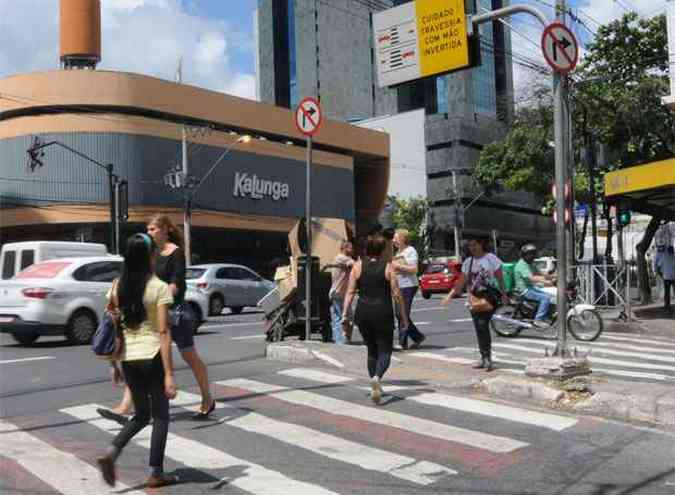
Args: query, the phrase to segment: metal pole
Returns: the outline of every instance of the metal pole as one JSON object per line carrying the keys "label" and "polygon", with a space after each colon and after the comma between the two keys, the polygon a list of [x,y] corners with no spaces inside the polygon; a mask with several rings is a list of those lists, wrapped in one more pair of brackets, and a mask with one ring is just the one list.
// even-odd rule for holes
{"label": "metal pole", "polygon": [[496,229],[492,229],[492,240],[494,252],[495,255],[498,255],[498,233]]}
{"label": "metal pole", "polygon": [[632,313],[631,290],[631,266],[627,263],[625,264],[626,276],[626,295],[625,293],[626,301],[626,306],[625,304],[627,321],[630,323],[632,322]]}
{"label": "metal pole", "polygon": [[115,244],[117,247],[118,255],[121,248],[121,233],[120,200],[120,181],[116,179],[114,183],[115,199],[115,220],[114,224],[115,240]]}
{"label": "metal pole", "polygon": [[595,170],[597,165],[596,161],[597,159],[595,147],[595,142],[592,135],[587,130],[586,151],[586,156],[589,179],[589,195],[591,211],[591,224],[592,246],[592,264],[597,263],[598,254],[597,235],[597,210],[595,184]]}
{"label": "metal pole", "polygon": [[[568,148],[566,130],[568,122],[567,89],[565,79],[560,73],[555,72],[553,81],[554,97],[554,130],[555,152],[555,182],[557,191],[556,200],[556,212],[557,216],[556,229],[556,248],[558,264],[557,293],[557,309],[560,328],[557,348],[553,354],[559,357],[567,357],[569,353],[567,349],[567,323],[566,319],[567,311],[566,287],[567,283],[567,253],[565,217],[565,188],[567,169]],[[556,20],[565,23],[565,0],[556,0]]]}
{"label": "metal pole", "polygon": [[113,172],[113,164],[107,164],[106,168],[108,176],[109,192],[110,225],[110,241],[111,251],[115,254],[119,254],[119,248],[117,241],[115,222],[116,218],[115,196],[116,182]]}
{"label": "metal pole", "polygon": [[306,317],[305,324],[306,340],[309,341],[311,333],[311,310],[312,306],[311,301],[311,282],[312,260],[312,237],[311,202],[311,176],[312,154],[312,136],[307,136],[307,158],[306,181],[306,229],[307,247],[306,252],[305,281],[305,305]]}
{"label": "metal pole", "polygon": [[462,214],[461,210],[460,199],[458,191],[456,175],[456,171],[452,170],[453,191],[454,201],[455,223],[453,230],[454,230],[454,234],[455,254],[458,261],[462,261],[461,251],[460,244],[460,215]]}
{"label": "metal pole", "polygon": [[[192,258],[191,253],[191,212],[189,211],[190,205],[189,192],[189,188],[188,190],[184,204],[184,217],[183,221],[184,233],[184,243],[185,265],[190,267]],[[187,134],[185,126],[182,127],[182,169],[183,179],[187,183],[182,185],[186,188],[188,179],[188,157]]]}

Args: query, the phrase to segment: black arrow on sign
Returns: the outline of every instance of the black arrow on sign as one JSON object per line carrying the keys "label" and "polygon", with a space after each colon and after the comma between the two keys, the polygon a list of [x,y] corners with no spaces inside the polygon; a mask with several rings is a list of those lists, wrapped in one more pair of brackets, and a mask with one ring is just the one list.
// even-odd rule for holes
{"label": "black arrow on sign", "polygon": [[573,44],[566,38],[564,37],[560,37],[562,38],[557,42],[556,43],[554,39],[553,48],[553,59],[556,63],[558,59],[557,55],[558,47],[562,46],[563,50],[565,50],[570,46]]}
{"label": "black arrow on sign", "polygon": [[[303,114],[303,122],[302,127],[305,128],[306,126],[306,120],[308,117],[312,117],[316,112],[316,108],[312,107],[302,112],[304,113]],[[310,121],[314,126],[315,124],[313,120],[313,119],[310,119]]]}

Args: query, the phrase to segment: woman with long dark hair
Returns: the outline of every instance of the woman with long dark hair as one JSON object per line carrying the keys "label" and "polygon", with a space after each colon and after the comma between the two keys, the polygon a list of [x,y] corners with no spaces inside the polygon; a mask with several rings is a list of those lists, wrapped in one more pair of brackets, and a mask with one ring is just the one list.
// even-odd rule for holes
{"label": "woman with long dark hair", "polygon": [[406,330],[408,323],[407,314],[404,307],[404,301],[398,286],[396,274],[391,262],[387,262],[384,256],[387,242],[381,235],[368,236],[366,245],[365,256],[353,266],[344,303],[343,322],[348,320],[348,312],[354,297],[358,290],[359,297],[355,315],[355,319],[368,350],[367,367],[371,382],[371,399],[378,405],[382,395],[381,380],[389,367],[393,348],[394,319],[392,296],[401,314],[402,329]]}
{"label": "woman with long dark hair", "polygon": [[153,274],[155,247],[153,240],[146,234],[136,234],[127,240],[123,273],[108,295],[109,299],[117,309],[117,326],[122,342],[117,358],[121,361],[125,379],[132,397],[135,413],[114,439],[105,456],[97,460],[106,483],[114,487],[116,479],[115,463],[122,450],[134,436],[149,424],[151,417],[153,422],[150,451],[150,472],[146,484],[150,487],[159,487],[177,482],[177,477],[165,474],[163,470],[164,456],[169,424],[169,399],[175,398],[176,392],[171,353],[171,337],[168,322],[168,309],[173,301],[169,286]]}
{"label": "woman with long dark hair", "polygon": [[[153,240],[157,247],[158,254],[155,258],[155,275],[168,284],[173,297],[172,310],[182,310],[186,289],[184,252],[182,248],[183,244],[183,239],[180,231],[167,215],[158,214],[153,216],[147,225],[147,233]],[[193,419],[198,420],[206,419],[215,410],[215,401],[210,394],[207,368],[197,352],[194,341],[194,330],[191,325],[173,325],[171,329],[171,336],[181,354],[182,358],[190,367],[200,388],[202,401],[199,411],[193,415]],[[131,395],[126,387],[122,402],[111,410],[105,409],[97,410],[103,417],[125,424],[132,407]]]}

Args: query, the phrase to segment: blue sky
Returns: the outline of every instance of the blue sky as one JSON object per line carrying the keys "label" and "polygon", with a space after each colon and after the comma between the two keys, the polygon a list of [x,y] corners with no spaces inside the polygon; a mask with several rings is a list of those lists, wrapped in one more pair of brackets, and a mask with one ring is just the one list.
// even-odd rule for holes
{"label": "blue sky", "polygon": [[[253,15],[258,0],[102,0],[102,29],[103,51],[100,69],[136,72],[174,80],[179,58],[183,58],[184,82],[248,98],[255,98],[255,39],[253,29]],[[0,0],[0,78],[19,73],[58,68],[58,0]],[[572,23],[583,44],[590,40],[599,23],[605,23],[633,9],[647,17],[663,11],[667,0],[569,0],[568,3],[587,27]],[[538,45],[542,29],[531,17],[517,16],[513,21],[512,47],[515,53],[544,64]],[[512,0],[512,3],[527,3],[539,7],[547,16],[552,17],[554,0]],[[527,85],[530,74],[520,66],[514,66],[516,88]],[[319,8],[330,8],[348,0],[321,0]]]}

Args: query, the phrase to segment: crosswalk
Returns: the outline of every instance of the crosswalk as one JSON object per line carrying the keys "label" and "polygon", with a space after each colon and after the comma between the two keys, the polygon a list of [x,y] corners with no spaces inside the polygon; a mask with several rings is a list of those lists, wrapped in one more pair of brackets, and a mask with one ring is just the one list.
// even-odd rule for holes
{"label": "crosswalk", "polygon": [[[672,340],[604,332],[596,342],[589,343],[585,342],[570,341],[569,345],[581,355],[587,355],[593,372],[598,375],[606,375],[624,380],[644,382],[664,382],[675,381],[675,344]],[[557,342],[551,339],[519,337],[514,339],[494,338],[493,343],[493,360],[498,367],[504,371],[515,373],[523,373],[528,359],[543,356],[547,350],[551,353]],[[411,356],[454,364],[465,365],[474,362],[476,351],[475,347],[455,346],[432,352],[424,351],[407,354]]]}
{"label": "crosswalk", "polygon": [[[305,368],[290,368],[259,377],[229,379],[211,383],[218,407],[210,420],[197,423],[185,420],[201,401],[199,396],[182,390],[171,403],[172,421],[166,448],[167,470],[179,471],[184,481],[176,493],[196,493],[187,486],[206,482],[210,490],[225,487],[253,495],[323,495],[361,493],[369,487],[387,486],[387,493],[407,494],[427,486],[446,493],[451,484],[495,475],[535,452],[559,446],[565,435],[574,434],[580,420],[570,416],[535,411],[437,391],[410,383],[384,385],[391,403],[378,407],[368,400],[366,382],[343,374]],[[107,493],[94,462],[121,427],[116,423],[100,417],[95,410],[103,405],[92,402],[65,407],[42,418],[0,420],[0,436],[3,441],[0,466],[0,486],[11,487],[22,481],[24,488],[27,475],[50,488],[39,492],[84,495]],[[134,438],[120,459],[116,493],[144,494],[143,482],[152,428],[146,428]],[[326,465],[342,475],[327,476]]]}

